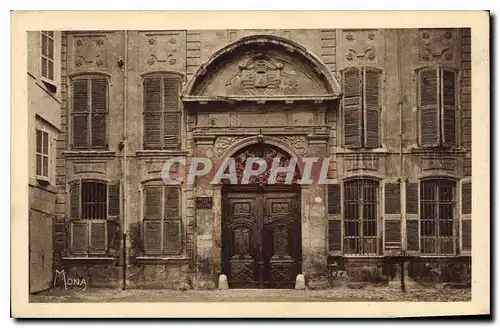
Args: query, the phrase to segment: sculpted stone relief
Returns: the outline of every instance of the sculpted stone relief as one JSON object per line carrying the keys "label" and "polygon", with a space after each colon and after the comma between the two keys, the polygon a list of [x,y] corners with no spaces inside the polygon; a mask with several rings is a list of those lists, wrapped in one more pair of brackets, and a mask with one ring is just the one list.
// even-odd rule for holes
{"label": "sculpted stone relief", "polygon": [[366,62],[373,62],[377,57],[377,47],[380,46],[381,39],[379,34],[377,30],[344,30],[343,32],[344,36],[343,45],[345,55],[345,59],[349,62],[361,61]]}
{"label": "sculpted stone relief", "polygon": [[150,55],[147,62],[150,67],[156,63],[164,63],[169,66],[177,64],[177,53],[178,33],[170,33],[168,34],[150,34],[146,35],[147,41],[148,46]]}
{"label": "sculpted stone relief", "polygon": [[106,66],[106,37],[103,35],[94,35],[92,36],[78,36],[73,39],[74,59],[74,65],[79,68],[87,68],[91,67],[95,68],[104,67]]}
{"label": "sculpted stone relief", "polygon": [[298,86],[294,72],[286,72],[282,63],[266,55],[260,54],[241,62],[238,67],[240,70],[227,80],[225,84],[229,94],[236,94],[243,93],[246,95],[264,95],[291,94],[295,93]]}
{"label": "sculpted stone relief", "polygon": [[454,58],[454,48],[455,30],[451,29],[419,29],[419,56],[420,60],[425,62],[432,61],[452,61]]}
{"label": "sculpted stone relief", "polygon": [[[307,154],[307,147],[308,143],[305,136],[274,136],[272,138],[280,141],[294,149],[299,155],[304,156]],[[215,141],[213,150],[213,154],[215,158],[220,158],[225,151],[231,146],[237,142],[247,137],[243,136],[219,136]]]}

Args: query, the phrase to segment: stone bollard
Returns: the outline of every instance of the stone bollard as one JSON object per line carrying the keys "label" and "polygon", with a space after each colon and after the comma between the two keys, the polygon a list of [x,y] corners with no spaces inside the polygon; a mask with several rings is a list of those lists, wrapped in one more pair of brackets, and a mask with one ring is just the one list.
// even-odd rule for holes
{"label": "stone bollard", "polygon": [[222,273],[219,277],[218,288],[220,290],[224,290],[229,289],[228,285],[227,276],[223,274]]}
{"label": "stone bollard", "polygon": [[296,278],[295,289],[298,290],[305,290],[306,288],[305,282],[305,278],[303,274],[298,274]]}

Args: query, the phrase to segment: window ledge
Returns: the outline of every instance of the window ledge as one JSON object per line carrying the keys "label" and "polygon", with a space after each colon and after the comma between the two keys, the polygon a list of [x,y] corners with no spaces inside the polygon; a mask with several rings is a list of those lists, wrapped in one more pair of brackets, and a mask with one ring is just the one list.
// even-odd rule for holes
{"label": "window ledge", "polygon": [[189,152],[184,150],[178,149],[170,149],[168,150],[140,150],[136,151],[136,156],[139,157],[143,157],[162,156],[186,156]]}
{"label": "window ledge", "polygon": [[114,257],[95,257],[97,256],[92,257],[88,257],[80,256],[82,257],[74,256],[71,256],[67,257],[62,257],[63,262],[77,262],[90,263],[94,264],[99,263],[109,264],[114,263],[117,259]]}
{"label": "window ledge", "polygon": [[438,154],[448,154],[459,155],[466,154],[467,152],[468,151],[462,148],[448,148],[430,147],[426,148],[422,147],[414,147],[410,149],[410,153],[418,155],[421,154],[423,155],[440,153]]}
{"label": "window ledge", "polygon": [[64,157],[68,158],[75,157],[114,157],[116,153],[115,151],[101,150],[71,150],[67,151],[63,151],[63,153]]}
{"label": "window ledge", "polygon": [[338,148],[337,154],[343,156],[341,155],[369,154],[379,154],[383,155],[388,154],[391,152],[386,148],[373,148],[375,149],[359,148],[355,149],[351,148]]}
{"label": "window ledge", "polygon": [[134,259],[136,259],[136,263],[141,264],[167,264],[182,263],[186,263],[193,259],[189,257],[173,257],[151,256],[139,256]]}

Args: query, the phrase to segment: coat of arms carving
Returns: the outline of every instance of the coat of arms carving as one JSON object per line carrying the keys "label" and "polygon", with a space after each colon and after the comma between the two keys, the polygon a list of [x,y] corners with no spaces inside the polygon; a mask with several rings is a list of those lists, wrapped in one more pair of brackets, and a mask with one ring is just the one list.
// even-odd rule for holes
{"label": "coat of arms carving", "polygon": [[294,93],[297,87],[297,83],[294,72],[287,72],[283,71],[284,65],[266,55],[259,54],[248,59],[240,63],[238,72],[226,81],[226,85],[231,93],[237,94],[242,93],[246,95],[266,95],[287,94]]}

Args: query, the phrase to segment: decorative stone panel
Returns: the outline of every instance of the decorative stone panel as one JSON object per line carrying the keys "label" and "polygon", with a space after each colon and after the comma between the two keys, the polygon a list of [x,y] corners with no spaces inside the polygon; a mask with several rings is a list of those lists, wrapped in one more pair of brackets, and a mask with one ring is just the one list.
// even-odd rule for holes
{"label": "decorative stone panel", "polygon": [[102,34],[93,34],[91,35],[74,36],[73,41],[73,67],[77,68],[86,69],[104,68],[108,66],[106,53],[108,49],[106,39],[106,35]]}
{"label": "decorative stone panel", "polygon": [[455,47],[457,36],[457,29],[420,29],[418,37],[419,49],[419,60],[424,63],[441,62],[453,62],[455,58]]}

